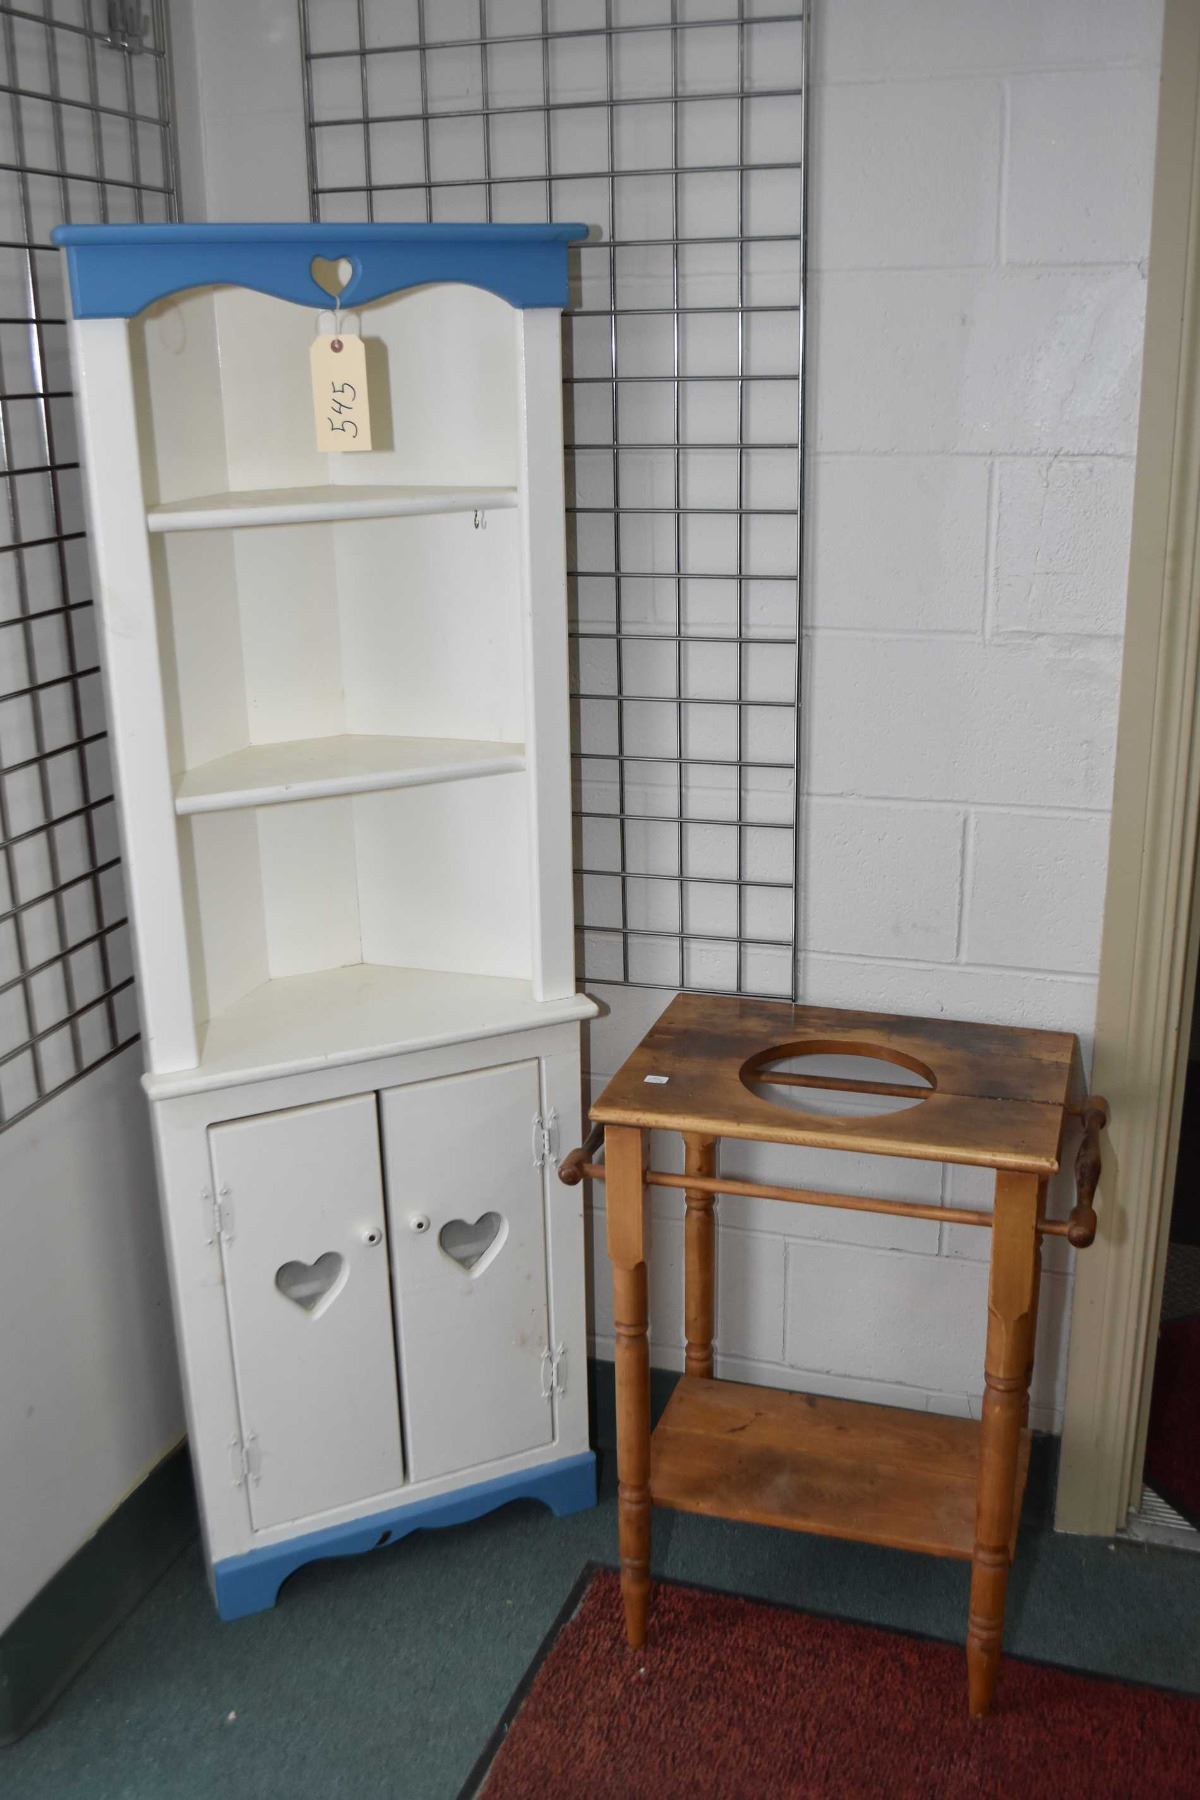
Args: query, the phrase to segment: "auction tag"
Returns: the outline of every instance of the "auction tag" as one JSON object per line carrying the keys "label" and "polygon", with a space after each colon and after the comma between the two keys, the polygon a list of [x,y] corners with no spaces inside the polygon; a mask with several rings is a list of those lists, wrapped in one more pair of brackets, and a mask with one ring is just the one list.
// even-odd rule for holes
{"label": "auction tag", "polygon": [[335,331],[334,335],[318,335],[312,343],[310,355],[317,447],[322,452],[369,451],[372,447],[365,347],[359,334]]}

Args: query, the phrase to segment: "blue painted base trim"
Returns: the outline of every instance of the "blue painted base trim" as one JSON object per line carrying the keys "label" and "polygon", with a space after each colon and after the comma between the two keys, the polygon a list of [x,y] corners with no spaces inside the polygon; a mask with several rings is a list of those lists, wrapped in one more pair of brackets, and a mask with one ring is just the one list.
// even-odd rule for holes
{"label": "blue painted base trim", "polygon": [[213,1585],[219,1616],[228,1621],[271,1608],[285,1579],[305,1563],[323,1558],[359,1554],[399,1540],[415,1529],[439,1528],[468,1522],[519,1498],[531,1498],[544,1502],[559,1517],[593,1506],[596,1501],[595,1455],[591,1451],[421,1501],[417,1501],[220,1561],[213,1566]]}

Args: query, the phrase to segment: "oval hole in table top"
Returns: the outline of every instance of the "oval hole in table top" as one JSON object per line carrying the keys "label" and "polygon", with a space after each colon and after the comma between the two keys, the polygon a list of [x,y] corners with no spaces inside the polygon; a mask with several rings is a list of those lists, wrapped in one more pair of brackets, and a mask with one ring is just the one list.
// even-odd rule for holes
{"label": "oval hole in table top", "polygon": [[923,1064],[877,1045],[825,1042],[777,1045],[747,1060],[740,1072],[740,1079],[758,1098],[790,1111],[822,1116],[864,1117],[903,1111],[920,1104],[936,1087],[936,1076]]}

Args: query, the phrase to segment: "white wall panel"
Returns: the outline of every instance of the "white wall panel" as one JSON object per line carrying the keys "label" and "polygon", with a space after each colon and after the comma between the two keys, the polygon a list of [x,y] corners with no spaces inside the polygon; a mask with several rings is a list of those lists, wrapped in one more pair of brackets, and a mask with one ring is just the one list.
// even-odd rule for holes
{"label": "white wall panel", "polygon": [[822,148],[822,167],[812,190],[812,269],[963,266],[990,263],[994,257],[1005,94],[1000,81],[984,80],[825,85],[815,98],[815,125]]}
{"label": "white wall panel", "polygon": [[988,811],[975,816],[968,852],[967,892],[964,898],[964,952],[970,960],[981,963],[1093,974],[1098,965],[1104,894],[1095,872],[1103,863],[1107,848],[1107,819],[1103,814],[1083,817]]}
{"label": "white wall panel", "polygon": [[[6,327],[2,374],[8,499],[0,648],[6,829],[28,834],[0,851],[6,923],[0,934],[0,1125],[4,1126],[0,1282],[0,1632],[4,1629],[179,1438],[182,1423],[146,1119],[138,1085],[137,1012],[115,828],[97,653],[96,593],[84,532],[79,426],[71,400],[65,270],[46,246],[68,203],[76,220],[170,216],[170,84],[160,55],[125,58],[76,14],[45,9],[6,21],[5,136],[0,186],[3,315],[29,323]],[[155,2],[138,9],[149,50],[163,45],[166,7]],[[89,120],[85,97],[100,90],[108,110]],[[104,441],[108,453],[123,436],[119,410]],[[98,166],[91,124],[103,133],[107,163]],[[51,88],[84,108],[36,98]],[[176,721],[166,719],[166,740],[176,750]]]}
{"label": "white wall panel", "polygon": [[140,1052],[134,1047],[4,1135],[4,1252],[0,1260],[0,1354],[6,1374],[0,1386],[0,1530],[0,1630],[12,1620],[183,1433],[183,1419],[156,1202],[148,1121],[138,1079]]}
{"label": "white wall panel", "polygon": [[953,962],[958,948],[964,815],[958,807],[901,806],[813,797],[805,807],[801,862],[801,891],[805,941],[812,950],[854,955],[884,955]]}
{"label": "white wall panel", "polygon": [[948,75],[986,71],[999,75],[1035,68],[1119,65],[1130,62],[1155,65],[1161,50],[1162,10],[1158,0],[1060,0],[1051,8],[1036,0],[1008,0],[1000,7],[987,0],[963,0],[948,13],[941,0],[905,0],[902,7],[882,10],[870,0],[829,0],[823,11],[819,47],[821,76],[828,80],[903,80],[916,76]]}
{"label": "white wall panel", "polygon": [[811,456],[808,463],[805,496],[812,548],[805,607],[809,628],[866,631],[934,631],[979,634],[984,618],[989,521],[990,470],[984,458],[880,455]]}
{"label": "white wall panel", "polygon": [[1135,466],[1132,458],[1063,457],[1049,459],[1004,457],[995,464],[996,517],[993,562],[993,615],[996,634],[1011,632],[1122,636],[1125,610],[1125,565]]}
{"label": "white wall panel", "polygon": [[831,631],[814,636],[806,662],[805,689],[809,700],[807,786],[812,794],[1104,810],[1110,805],[1120,659],[1119,645],[1112,640],[1079,637],[990,643],[980,639],[938,639],[910,634],[859,638]]}
{"label": "white wall panel", "polygon": [[816,451],[909,454],[999,452],[1048,455],[1068,447],[1079,454],[1130,454],[1135,442],[1145,278],[1132,259],[1107,270],[1001,267],[987,271],[866,269],[815,275],[811,287],[814,339],[809,393]]}
{"label": "white wall panel", "polygon": [[1113,129],[1114,118],[1153,117],[1157,102],[1158,70],[1151,67],[1038,72],[1015,76],[1010,83],[1011,105],[1005,211],[1002,223],[1005,253],[1009,261],[1044,264],[1125,263],[1148,254],[1154,143],[1144,131],[1133,137]]}

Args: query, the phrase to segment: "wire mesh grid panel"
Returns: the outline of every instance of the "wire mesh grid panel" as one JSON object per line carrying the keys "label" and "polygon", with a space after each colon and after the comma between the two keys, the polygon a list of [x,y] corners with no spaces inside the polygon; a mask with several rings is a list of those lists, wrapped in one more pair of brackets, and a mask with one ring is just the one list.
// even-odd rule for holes
{"label": "wire mesh grid panel", "polygon": [[137,1038],[129,933],[119,866],[67,349],[66,305],[58,252],[50,246],[49,233],[58,222],[163,221],[174,214],[174,174],[165,11],[162,4],[129,6],[90,0],[29,0],[25,6],[0,5],[0,468],[4,499],[0,531],[0,1124],[10,1124]]}
{"label": "wire mesh grid panel", "polygon": [[583,220],[593,229],[577,254],[565,345],[569,572],[575,725],[576,855],[583,980],[793,997],[796,959],[800,518],[801,514],[806,23],[798,9],[752,0],[300,0],[313,217],[323,220]]}

